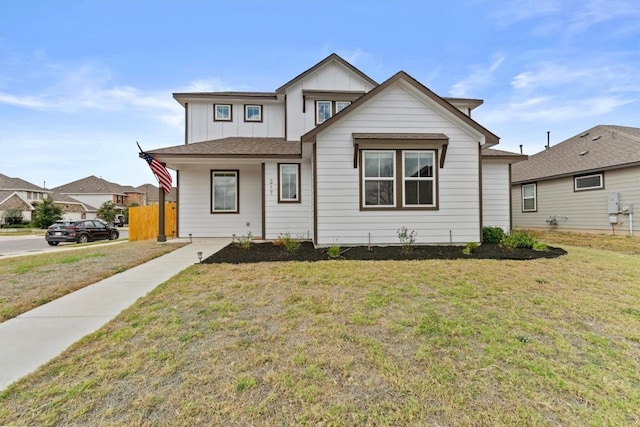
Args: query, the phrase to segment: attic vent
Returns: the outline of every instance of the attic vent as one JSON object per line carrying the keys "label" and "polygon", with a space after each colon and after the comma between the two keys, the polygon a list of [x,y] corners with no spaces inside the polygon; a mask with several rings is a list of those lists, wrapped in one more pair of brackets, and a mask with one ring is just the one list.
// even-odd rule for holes
{"label": "attic vent", "polygon": [[581,151],[579,154],[579,156],[583,156],[587,154],[589,152],[587,151]]}
{"label": "attic vent", "polygon": [[579,137],[582,138],[583,138],[589,135],[589,132],[585,133],[584,134]]}
{"label": "attic vent", "polygon": [[597,136],[593,138],[592,137],[592,141],[595,141],[601,138],[601,136]]}

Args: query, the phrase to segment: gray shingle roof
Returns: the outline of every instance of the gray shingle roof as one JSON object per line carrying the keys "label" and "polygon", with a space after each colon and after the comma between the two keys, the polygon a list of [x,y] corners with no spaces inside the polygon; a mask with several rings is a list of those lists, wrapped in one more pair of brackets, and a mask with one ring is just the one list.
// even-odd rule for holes
{"label": "gray shingle roof", "polygon": [[118,184],[110,182],[92,175],[88,177],[54,188],[54,191],[61,193],[72,194],[109,194],[124,195],[125,192],[123,188]]}
{"label": "gray shingle roof", "polygon": [[3,174],[0,174],[0,189],[5,190],[37,191],[42,192],[50,192],[43,188],[38,186],[19,178],[12,178]]}
{"label": "gray shingle roof", "polygon": [[301,155],[301,146],[299,142],[287,141],[283,138],[236,137],[230,137],[228,138],[180,145],[148,151],[149,154],[162,157],[164,155],[194,157],[232,157],[236,156],[245,157],[271,157],[284,156],[288,157]]}
{"label": "gray shingle roof", "polygon": [[547,179],[621,167],[628,165],[640,164],[640,128],[627,127],[610,125],[599,125],[590,129],[529,157],[527,161],[514,164],[512,170],[512,183],[518,183]]}

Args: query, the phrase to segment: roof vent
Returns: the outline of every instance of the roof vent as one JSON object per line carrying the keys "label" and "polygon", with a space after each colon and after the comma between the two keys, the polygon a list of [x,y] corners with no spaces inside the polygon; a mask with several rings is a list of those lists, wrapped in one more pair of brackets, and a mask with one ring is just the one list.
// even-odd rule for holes
{"label": "roof vent", "polygon": [[593,138],[592,137],[592,141],[595,141],[601,138],[601,136],[597,136]]}
{"label": "roof vent", "polygon": [[586,133],[582,134],[584,135],[580,135],[580,138],[583,138],[589,135],[589,132]]}
{"label": "roof vent", "polygon": [[579,154],[579,156],[583,156],[587,154],[589,152],[585,150],[586,151],[581,151]]}

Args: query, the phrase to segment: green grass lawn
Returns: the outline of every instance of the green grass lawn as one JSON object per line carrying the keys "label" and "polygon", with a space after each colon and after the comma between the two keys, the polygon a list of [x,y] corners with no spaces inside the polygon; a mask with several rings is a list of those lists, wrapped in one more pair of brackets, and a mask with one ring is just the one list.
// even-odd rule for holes
{"label": "green grass lawn", "polygon": [[608,240],[606,249],[590,243],[598,238],[542,234],[542,240],[567,248],[568,255],[548,260],[522,261],[467,260],[451,261],[325,261],[313,263],[290,262],[237,265],[194,265],[152,292],[99,331],[92,334],[37,371],[0,394],[0,425],[336,425],[515,425],[560,425],[565,426],[640,425],[640,263],[637,255],[640,239]]}

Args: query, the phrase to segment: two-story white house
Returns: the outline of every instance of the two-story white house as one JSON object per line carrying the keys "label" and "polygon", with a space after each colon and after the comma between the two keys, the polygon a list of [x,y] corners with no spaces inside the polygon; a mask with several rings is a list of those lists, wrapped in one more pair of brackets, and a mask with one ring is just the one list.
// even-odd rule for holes
{"label": "two-story white house", "polygon": [[416,232],[417,244],[462,244],[481,241],[482,226],[499,226],[510,232],[510,165],[527,157],[489,148],[498,144],[499,138],[471,118],[471,111],[482,104],[482,100],[442,98],[404,72],[399,72],[380,85],[337,55],[333,54],[272,92],[231,92],[173,93],[174,97],[185,109],[185,144],[147,152],[178,174],[178,236],[209,237],[251,236],[261,239],[275,239],[282,234],[311,240],[318,246],[399,244],[398,231],[403,227]]}

